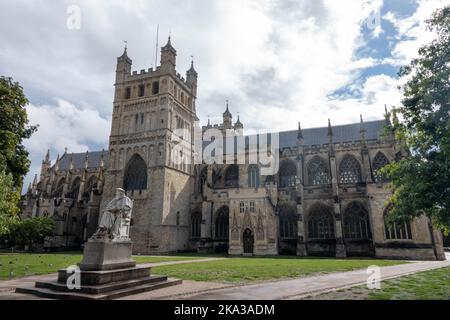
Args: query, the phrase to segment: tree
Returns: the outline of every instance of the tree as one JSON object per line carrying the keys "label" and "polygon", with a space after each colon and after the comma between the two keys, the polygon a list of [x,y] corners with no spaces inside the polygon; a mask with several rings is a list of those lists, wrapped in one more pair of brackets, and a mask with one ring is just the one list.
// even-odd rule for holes
{"label": "tree", "polygon": [[6,174],[12,173],[13,179],[13,185],[15,189],[20,190],[23,183],[23,178],[28,172],[30,164],[28,157],[28,153],[22,143],[23,139],[29,138],[38,129],[34,126],[28,126],[28,119],[25,107],[28,103],[21,86],[11,78],[0,76],[0,164],[6,165]]}
{"label": "tree", "polygon": [[382,171],[391,181],[393,192],[391,199],[390,220],[409,220],[424,213],[430,218],[434,225],[446,233],[450,232],[450,5],[434,12],[432,16],[427,22],[427,27],[436,34],[436,38],[429,44],[419,49],[419,57],[413,60],[408,66],[401,68],[399,76],[406,77],[407,81],[403,89],[403,96],[402,105],[394,109],[394,113],[400,113],[402,121],[394,121],[394,128],[398,138],[405,142],[411,152],[411,156],[389,165]]}
{"label": "tree", "polygon": [[54,222],[52,218],[46,217],[33,217],[21,221],[17,221],[12,224],[9,235],[10,243],[21,248],[27,246],[31,247],[36,244],[43,244],[46,237],[52,236],[53,234]]}
{"label": "tree", "polygon": [[4,169],[0,168],[0,237],[4,237],[5,235],[9,234],[10,228],[13,222],[18,219],[19,212],[20,210],[17,205],[20,199],[20,192],[13,190],[13,178],[11,174],[6,174]]}

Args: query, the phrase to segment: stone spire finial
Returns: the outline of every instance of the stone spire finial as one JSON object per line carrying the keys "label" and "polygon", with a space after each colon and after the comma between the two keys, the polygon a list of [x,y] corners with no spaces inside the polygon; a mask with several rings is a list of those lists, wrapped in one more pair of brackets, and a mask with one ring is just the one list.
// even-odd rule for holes
{"label": "stone spire finial", "polygon": [[232,115],[230,111],[229,110],[229,100],[226,100],[226,109],[223,115],[225,117],[233,118],[232,117]]}
{"label": "stone spire finial", "polygon": [[84,164],[85,169],[87,169],[89,164],[89,151],[86,151],[85,159]]}
{"label": "stone spire finial", "polygon": [[303,135],[300,120],[298,123],[298,132],[297,139],[302,139],[304,138]]}
{"label": "stone spire finial", "polygon": [[47,164],[50,160],[50,149],[48,149],[48,150],[45,157],[45,162],[47,162]]}
{"label": "stone spire finial", "polygon": [[328,136],[331,137],[333,136],[333,133],[330,119],[328,119]]}
{"label": "stone spire finial", "polygon": [[364,123],[363,118],[362,114],[361,116],[360,114],[360,132],[363,133],[361,132],[366,132]]}
{"label": "stone spire finial", "polygon": [[100,158],[100,167],[102,167],[103,169],[104,165],[104,149],[102,149],[102,152]]}
{"label": "stone spire finial", "polygon": [[31,185],[36,186],[37,184],[37,175],[36,173],[34,177],[33,184]]}

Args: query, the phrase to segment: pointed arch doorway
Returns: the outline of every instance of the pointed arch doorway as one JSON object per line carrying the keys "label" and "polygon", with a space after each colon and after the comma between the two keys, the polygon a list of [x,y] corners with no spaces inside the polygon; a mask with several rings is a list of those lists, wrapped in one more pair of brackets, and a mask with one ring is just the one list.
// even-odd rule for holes
{"label": "pointed arch doorway", "polygon": [[244,255],[253,255],[254,251],[254,236],[252,231],[251,230],[247,228],[244,232],[243,235],[243,243]]}

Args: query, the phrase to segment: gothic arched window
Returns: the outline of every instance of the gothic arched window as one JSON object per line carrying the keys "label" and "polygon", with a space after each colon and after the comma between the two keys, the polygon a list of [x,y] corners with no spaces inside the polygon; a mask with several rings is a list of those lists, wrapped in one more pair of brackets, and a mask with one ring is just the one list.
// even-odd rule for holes
{"label": "gothic arched window", "polygon": [[215,239],[224,240],[228,240],[229,236],[229,208],[226,206],[222,206],[218,211],[216,216],[215,229]]}
{"label": "gothic arched window", "polygon": [[77,200],[78,198],[78,196],[80,189],[81,180],[78,176],[73,182],[69,191],[67,195],[67,197],[73,199],[73,200]]}
{"label": "gothic arched window", "polygon": [[125,170],[124,179],[124,188],[126,191],[143,190],[147,190],[147,167],[145,162],[139,155],[135,154],[131,158],[128,163]]}
{"label": "gothic arched window", "polygon": [[201,231],[202,215],[200,212],[196,212],[191,214],[191,238],[196,239],[201,237]]}
{"label": "gothic arched window", "polygon": [[344,213],[344,217],[343,221],[344,227],[344,239],[351,239],[366,240],[371,239],[370,223],[368,213],[364,206],[359,202],[351,202],[347,207]]}
{"label": "gothic arched window", "polygon": [[83,200],[88,201],[89,201],[91,192],[97,187],[97,177],[95,176],[91,176],[88,181],[85,187],[85,190],[83,194]]}
{"label": "gothic arched window", "polygon": [[295,183],[297,171],[296,164],[291,160],[286,160],[281,164],[279,173],[280,177],[279,181],[280,185],[280,187],[291,187],[295,186]]}
{"label": "gothic arched window", "polygon": [[63,191],[65,182],[65,178],[61,178],[57,184],[56,184],[53,192],[53,196],[56,198],[61,198],[63,195]]}
{"label": "gothic arched window", "polygon": [[361,167],[359,162],[354,156],[350,155],[346,155],[342,160],[339,167],[340,179],[340,183],[344,184],[357,183],[361,182]]}
{"label": "gothic arched window", "polygon": [[334,220],[331,211],[331,209],[324,205],[320,204],[316,204],[310,209],[308,217],[308,235],[309,239],[319,240],[322,239],[335,239]]}
{"label": "gothic arched window", "polygon": [[397,222],[389,223],[387,218],[388,212],[388,207],[385,211],[384,216],[385,234],[385,238],[388,240],[412,240],[411,224],[408,222],[399,223]]}
{"label": "gothic arched window", "polygon": [[225,186],[228,187],[232,187],[237,188],[239,185],[239,168],[237,165],[233,164],[234,165],[231,165],[227,168],[225,176]]}
{"label": "gothic arched window", "polygon": [[298,221],[296,208],[295,205],[289,204],[281,204],[279,207],[279,216],[280,234],[280,238],[285,239],[297,239],[297,221]]}
{"label": "gothic arched window", "polygon": [[249,188],[259,188],[260,184],[259,175],[259,169],[257,165],[250,165],[248,169],[248,184]]}
{"label": "gothic arched window", "polygon": [[199,194],[203,194],[204,184],[206,183],[207,179],[207,168],[206,166],[201,169],[200,174],[198,178],[198,189],[197,189]]}
{"label": "gothic arched window", "polygon": [[307,167],[308,172],[309,182],[310,185],[325,185],[330,184],[330,180],[328,167],[323,159],[318,156],[315,156],[308,164],[308,169]]}
{"label": "gothic arched window", "polygon": [[373,161],[373,174],[375,182],[379,183],[383,183],[388,181],[388,179],[378,171],[389,164],[389,160],[387,158],[382,152],[378,152],[375,157]]}

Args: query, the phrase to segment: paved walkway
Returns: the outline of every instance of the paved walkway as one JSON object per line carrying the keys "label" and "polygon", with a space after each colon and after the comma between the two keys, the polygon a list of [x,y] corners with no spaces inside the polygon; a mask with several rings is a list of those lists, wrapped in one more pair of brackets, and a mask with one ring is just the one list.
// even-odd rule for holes
{"label": "paved walkway", "polygon": [[[354,286],[366,284],[368,276],[366,269],[353,271],[328,274],[324,275],[272,282],[228,288],[210,291],[206,293],[195,294],[182,296],[177,298],[189,300],[270,300],[293,299],[298,299]],[[450,267],[450,261],[437,261],[415,262],[393,266],[381,267],[381,275],[383,280],[434,269],[446,267]]]}

